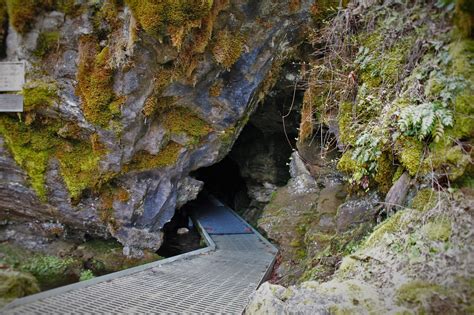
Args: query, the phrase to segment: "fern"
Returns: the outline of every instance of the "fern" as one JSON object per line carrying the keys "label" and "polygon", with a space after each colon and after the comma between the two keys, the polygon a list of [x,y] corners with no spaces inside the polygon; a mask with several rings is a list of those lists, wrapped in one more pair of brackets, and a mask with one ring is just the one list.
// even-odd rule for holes
{"label": "fern", "polygon": [[419,105],[412,105],[405,108],[399,113],[400,118],[398,121],[398,126],[401,132],[408,136],[412,136],[418,138],[419,140],[423,140],[430,136],[437,142],[443,136],[445,127],[452,127],[453,123],[452,113],[449,109],[445,108],[438,102],[429,102],[427,103],[423,103]]}

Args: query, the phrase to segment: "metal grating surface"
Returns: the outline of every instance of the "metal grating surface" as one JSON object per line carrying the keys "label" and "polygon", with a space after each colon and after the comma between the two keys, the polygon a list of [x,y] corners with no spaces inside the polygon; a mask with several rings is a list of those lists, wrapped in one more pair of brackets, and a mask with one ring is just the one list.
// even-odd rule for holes
{"label": "metal grating surface", "polygon": [[102,282],[86,287],[52,296],[7,310],[3,314],[126,314],[199,313],[214,314],[218,313],[239,314],[243,311],[251,294],[257,287],[271,265],[276,253],[274,248],[266,243],[256,233],[250,234],[218,235],[211,235],[217,247],[216,251],[152,268],[133,274],[116,278],[110,281]]}

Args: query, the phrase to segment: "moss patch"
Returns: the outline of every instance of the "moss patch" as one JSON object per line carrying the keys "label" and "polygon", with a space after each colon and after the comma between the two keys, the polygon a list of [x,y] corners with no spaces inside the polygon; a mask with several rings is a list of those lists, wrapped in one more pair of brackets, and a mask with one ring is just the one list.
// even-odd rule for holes
{"label": "moss patch", "polygon": [[45,178],[45,173],[50,156],[54,153],[55,146],[59,143],[53,134],[59,129],[58,125],[46,119],[42,120],[43,124],[37,120],[34,124],[28,126],[24,123],[16,121],[12,118],[4,115],[0,120],[0,132],[4,137],[7,144],[17,164],[24,169],[28,175],[33,188],[42,201],[46,199]]}
{"label": "moss patch", "polygon": [[59,283],[64,282],[67,278],[75,273],[74,269],[80,269],[81,267],[80,262],[72,258],[60,258],[55,256],[43,255],[38,255],[31,258],[21,265],[20,269],[30,273],[37,279],[41,287],[46,289],[55,286]]}
{"label": "moss patch", "polygon": [[63,124],[59,121],[40,116],[30,123],[19,121],[11,116],[2,116],[0,120],[0,132],[3,136],[16,162],[25,170],[29,177],[31,185],[41,200],[46,201],[45,175],[50,158],[54,157],[59,160],[62,174],[72,199],[78,198],[84,189],[96,187],[102,177],[98,169],[100,157],[105,152],[101,150],[94,150],[92,142],[85,140],[67,139],[59,135]]}
{"label": "moss patch", "polygon": [[415,139],[411,138],[401,138],[396,144],[398,148],[398,153],[400,161],[404,167],[409,173],[412,177],[413,176],[417,175],[421,170],[420,166],[422,161],[423,155],[423,143]]}
{"label": "moss patch", "polygon": [[216,36],[214,45],[212,49],[213,55],[216,61],[224,67],[228,69],[238,60],[242,53],[245,42],[245,37],[240,34],[233,33],[226,29],[227,30],[220,31]]}
{"label": "moss patch", "polygon": [[37,293],[40,291],[38,283],[36,279],[32,275],[28,273],[10,270],[0,270],[0,308],[6,304],[14,299]]}
{"label": "moss patch", "polygon": [[431,189],[423,189],[422,191],[421,189],[413,199],[411,205],[412,208],[421,211],[426,211],[431,209],[436,206],[437,202],[438,202],[439,194],[434,191]]}
{"label": "moss patch", "polygon": [[73,200],[78,199],[85,189],[95,187],[98,183],[100,176],[100,172],[98,172],[100,157],[93,151],[91,143],[87,142],[81,142],[72,145],[68,143],[62,144],[62,150],[58,150],[56,154],[61,166],[61,173],[70,195]]}
{"label": "moss patch", "polygon": [[200,20],[206,16],[211,9],[213,2],[212,0],[181,0],[177,1],[173,0],[158,1],[148,0],[125,0],[125,2],[131,9],[135,17],[145,32],[146,32],[153,36],[160,38],[166,33],[168,27],[182,27],[190,22]]}
{"label": "moss patch", "polygon": [[404,215],[407,210],[403,210],[396,213],[391,217],[376,227],[372,234],[366,239],[362,246],[364,248],[372,247],[378,243],[384,236],[386,234],[394,233],[398,231],[402,228],[402,219]]}
{"label": "moss patch", "polygon": [[135,154],[130,163],[124,167],[124,171],[143,171],[161,168],[173,165],[177,162],[182,148],[182,146],[174,142],[171,142],[163,148],[157,155],[153,155],[145,151],[141,151]]}
{"label": "moss patch", "polygon": [[400,287],[397,292],[397,302],[403,305],[408,305],[412,307],[417,306],[421,307],[423,313],[427,311],[424,310],[429,308],[429,304],[433,302],[432,300],[441,297],[445,299],[448,298],[447,290],[439,285],[426,282],[419,280],[415,280],[405,284]]}
{"label": "moss patch", "polygon": [[60,33],[56,31],[52,31],[54,32],[43,32],[38,36],[36,48],[34,52],[33,53],[34,55],[41,58],[59,47]]}
{"label": "moss patch", "polygon": [[75,255],[83,261],[85,261],[87,266],[93,275],[102,275],[107,273],[114,272],[129,268],[161,259],[161,257],[157,254],[145,251],[145,257],[141,259],[128,258],[123,255],[121,244],[113,240],[93,240],[80,245],[75,253]]}
{"label": "moss patch", "polygon": [[36,18],[43,10],[47,10],[52,8],[53,2],[52,0],[5,0],[8,11],[10,22],[16,30],[20,33],[25,33],[31,29]]}
{"label": "moss patch", "polygon": [[353,114],[354,116],[353,109],[353,104],[349,102],[342,102],[339,107],[339,113],[338,122],[339,126],[340,140],[345,144],[350,144],[354,143],[357,138],[357,131],[353,124],[354,119]]}
{"label": "moss patch", "polygon": [[53,82],[48,83],[48,82],[37,81],[33,81],[26,84],[23,90],[24,100],[24,111],[28,112],[34,110],[51,106],[58,100],[58,89],[57,85]]}
{"label": "moss patch", "polygon": [[184,108],[175,108],[165,113],[162,117],[162,120],[165,127],[172,133],[176,134],[180,134],[184,133],[192,138],[191,143],[194,144],[198,143],[201,139],[203,137],[210,133],[212,129],[206,122],[201,119],[196,115],[189,110]]}
{"label": "moss patch", "polygon": [[107,127],[116,114],[121,111],[116,110],[124,100],[115,95],[113,88],[113,69],[109,64],[110,52],[108,46],[100,50],[97,39],[92,36],[86,36],[81,38],[79,52],[80,50],[80,61],[77,74],[78,84],[76,88],[77,93],[81,96],[82,102],[82,108],[85,116],[89,121],[102,127]]}
{"label": "moss patch", "polygon": [[449,240],[452,231],[451,227],[451,223],[448,219],[442,220],[444,219],[437,219],[436,221],[427,223],[423,228],[423,230],[426,235],[430,240],[435,241],[441,241],[445,242]]}

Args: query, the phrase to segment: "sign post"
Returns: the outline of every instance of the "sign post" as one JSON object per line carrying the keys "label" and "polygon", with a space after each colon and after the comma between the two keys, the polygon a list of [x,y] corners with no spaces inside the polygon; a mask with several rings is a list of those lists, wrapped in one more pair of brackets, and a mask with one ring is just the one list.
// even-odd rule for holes
{"label": "sign post", "polygon": [[[25,64],[22,62],[0,62],[0,92],[14,92],[21,91],[25,82]],[[0,112],[23,112],[23,96],[15,94],[0,94]]]}

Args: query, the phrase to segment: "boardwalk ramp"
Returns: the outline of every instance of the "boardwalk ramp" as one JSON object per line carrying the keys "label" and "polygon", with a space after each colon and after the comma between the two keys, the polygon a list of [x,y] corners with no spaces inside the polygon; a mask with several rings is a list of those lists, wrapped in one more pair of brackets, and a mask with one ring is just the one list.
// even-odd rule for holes
{"label": "boardwalk ramp", "polygon": [[63,287],[16,300],[0,311],[1,314],[152,314],[175,313],[238,314],[242,313],[250,296],[266,276],[273,265],[277,250],[233,211],[211,196],[195,204],[195,218],[209,246],[192,252]]}

